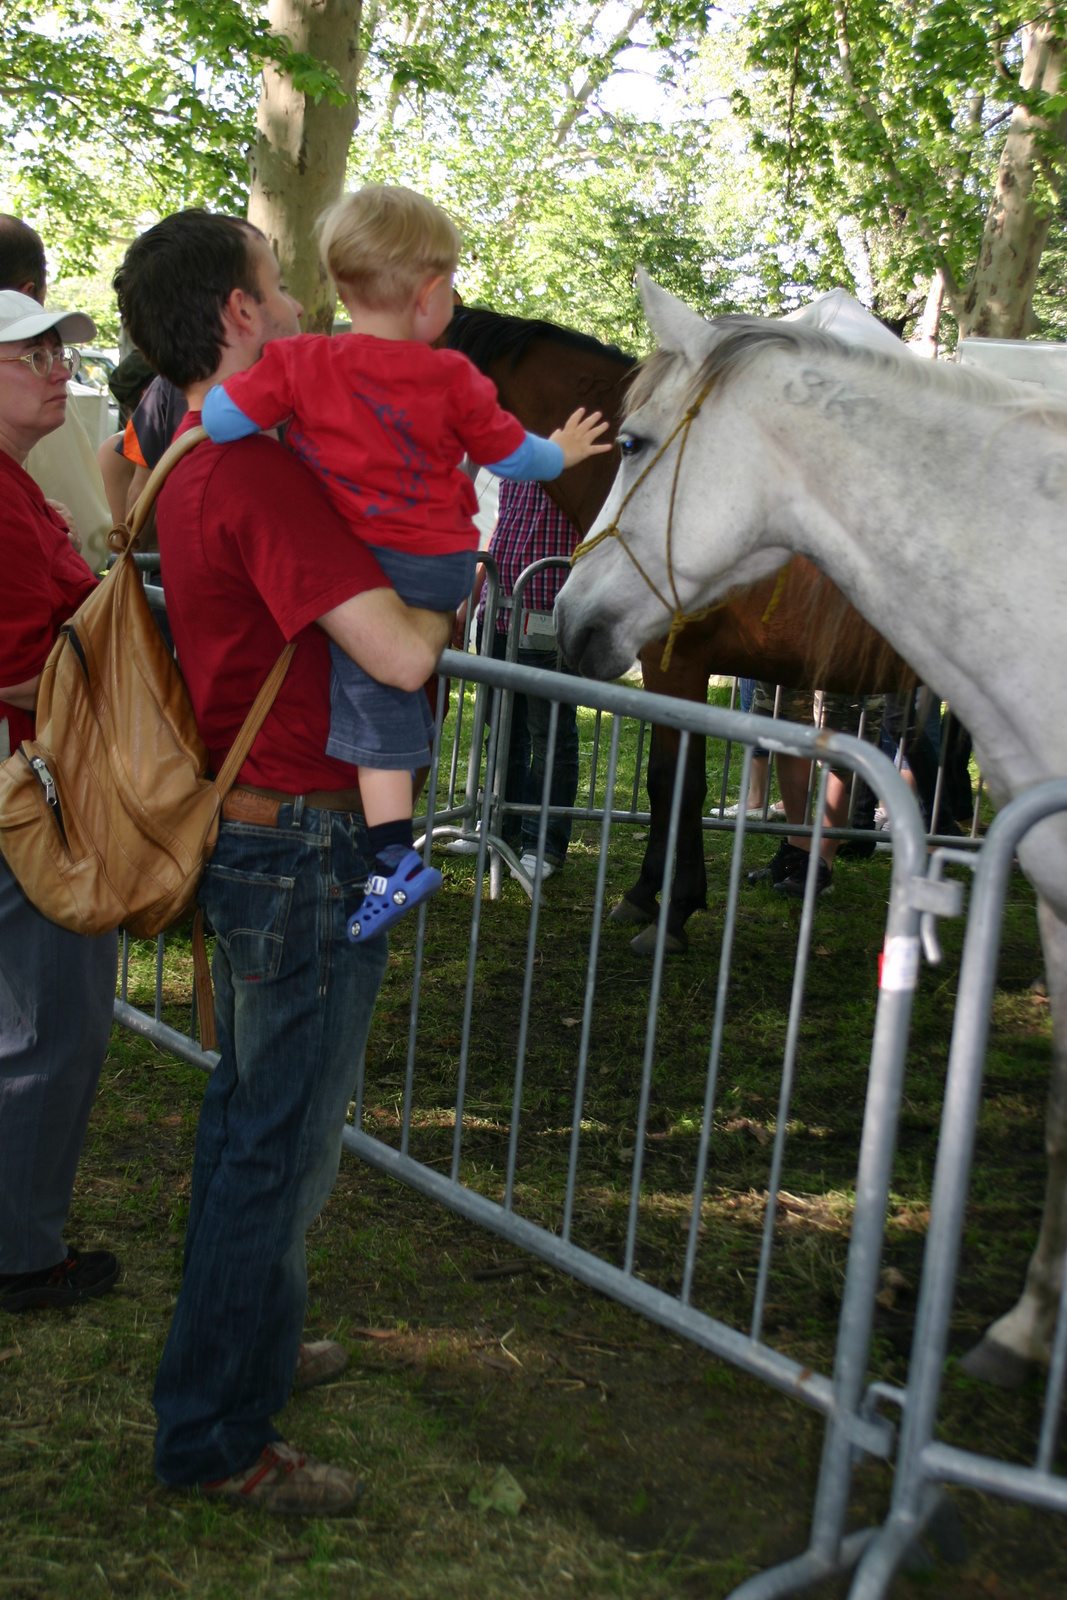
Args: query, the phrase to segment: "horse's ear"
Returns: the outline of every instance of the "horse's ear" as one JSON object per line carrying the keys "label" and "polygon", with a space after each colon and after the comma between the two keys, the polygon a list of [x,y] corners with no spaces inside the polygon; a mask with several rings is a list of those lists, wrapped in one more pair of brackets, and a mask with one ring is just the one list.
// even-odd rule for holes
{"label": "horse's ear", "polygon": [[646,317],[661,349],[679,354],[695,365],[702,360],[714,337],[713,330],[702,317],[657,284],[642,267],[637,267],[637,283]]}

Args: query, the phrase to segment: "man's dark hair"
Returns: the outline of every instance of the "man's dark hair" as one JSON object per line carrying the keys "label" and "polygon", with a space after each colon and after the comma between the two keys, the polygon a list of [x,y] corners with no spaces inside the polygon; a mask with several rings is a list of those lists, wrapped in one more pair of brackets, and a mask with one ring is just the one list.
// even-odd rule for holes
{"label": "man's dark hair", "polygon": [[225,342],[223,308],[234,290],[240,288],[258,301],[261,296],[251,245],[262,234],[242,219],[191,209],[172,215],[141,235],[130,245],[113,281],[121,317],[136,346],[159,373],[181,389],[212,375],[219,365]]}
{"label": "man's dark hair", "polygon": [[41,238],[31,227],[13,215],[0,213],[0,290],[16,289],[25,292],[27,284],[33,285],[29,292],[43,303],[46,277],[46,265],[44,248]]}

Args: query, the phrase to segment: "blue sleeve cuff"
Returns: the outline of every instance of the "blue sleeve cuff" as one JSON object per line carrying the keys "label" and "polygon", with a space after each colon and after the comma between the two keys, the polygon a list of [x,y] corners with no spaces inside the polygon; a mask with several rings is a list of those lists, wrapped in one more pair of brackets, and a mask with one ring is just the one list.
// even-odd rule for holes
{"label": "blue sleeve cuff", "polygon": [[558,477],[564,469],[564,456],[562,448],[554,442],[531,433],[527,433],[523,443],[518,449],[500,461],[487,465],[487,470],[499,477],[522,481],[551,481]]}
{"label": "blue sleeve cuff", "polygon": [[201,421],[213,442],[230,442],[260,431],[258,425],[244,414],[230,398],[221,385],[217,385],[208,392],[203,404]]}

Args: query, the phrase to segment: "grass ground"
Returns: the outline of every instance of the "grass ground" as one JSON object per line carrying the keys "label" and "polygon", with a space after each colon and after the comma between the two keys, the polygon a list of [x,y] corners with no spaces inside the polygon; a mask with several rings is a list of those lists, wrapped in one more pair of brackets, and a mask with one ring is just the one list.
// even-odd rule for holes
{"label": "grass ground", "polygon": [[[115,1247],[125,1268],[116,1292],[73,1313],[0,1317],[0,1596],[340,1597],[723,1596],[749,1573],[805,1546],[822,1435],[820,1418],[346,1157],[331,1201],[309,1238],[309,1335],[342,1339],[353,1360],[339,1383],[292,1400],[279,1425],[305,1448],[358,1469],[367,1487],[361,1519],[278,1523],[165,1491],[153,1480],[151,1383],[175,1297],[201,1074],[116,1029],[94,1111],[68,1233],[79,1244]],[[887,857],[838,867],[833,896],[820,904],[793,1105],[768,1340],[824,1372],[832,1359],[888,880]],[[965,1379],[955,1358],[1016,1294],[1040,1213],[1048,1007],[1031,986],[1040,969],[1030,892],[1016,879],[1008,908],[978,1154],[943,1416],[944,1437],[1024,1460],[1036,1436],[1040,1386],[1008,1398]],[[747,891],[738,933],[695,1302],[744,1328],[758,1244],[798,919],[772,895]],[[638,1270],[666,1288],[678,1284],[721,934],[727,839],[708,836],[711,908],[691,923],[692,951],[666,971],[649,1122]],[[561,1199],[599,830],[578,826],[566,871],[546,886],[524,1090],[517,1208],[552,1227]],[[910,1343],[962,931],[944,924],[945,965],[923,971],[917,998],[871,1370],[902,1382]],[[576,1240],[617,1260],[628,1189],[650,967],[630,955],[627,928],[605,931],[579,1178]],[[484,904],[463,1176],[498,1194],[506,1150],[528,902],[511,881],[499,902]],[[417,1060],[413,1153],[441,1164],[450,1150],[473,866],[445,857],[446,887],[433,906]],[[1056,1517],[960,1493],[969,1558],[899,1579],[895,1597],[1060,1596],[1067,1591],[1067,1527]],[[392,1137],[403,1081],[413,936],[400,926],[366,1064],[367,1116],[384,1138]],[[869,1461],[857,1471],[852,1520],[857,1527],[885,1514],[891,1469]],[[192,974],[182,937],[169,946],[165,1017],[184,1025]],[[528,1497],[514,1518],[471,1503],[504,1465]],[[634,878],[642,843],[621,830],[608,869],[612,899]],[[130,998],[151,1011],[153,948],[134,947]],[[774,848],[753,840],[753,862]]]}

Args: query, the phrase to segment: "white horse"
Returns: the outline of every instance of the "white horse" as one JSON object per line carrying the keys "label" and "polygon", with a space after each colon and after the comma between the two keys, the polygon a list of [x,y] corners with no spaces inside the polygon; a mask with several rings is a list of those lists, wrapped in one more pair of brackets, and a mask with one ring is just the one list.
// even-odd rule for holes
{"label": "white horse", "polygon": [[[767,576],[798,552],[816,563],[968,726],[993,799],[999,805],[1046,778],[1067,776],[1067,405],[1043,398],[1031,388],[961,368],[845,343],[802,324],[733,316],[706,321],[645,278],[641,295],[660,348],[637,377],[620,437],[622,464],[614,488],[556,605],[557,632],[568,660],[590,676],[607,679],[628,669],[640,648],[734,589]],[[1048,1362],[1067,1240],[1067,816],[1035,827],[1019,853],[1037,892],[1054,1030],[1053,1074],[1047,1122],[1049,1175],[1042,1229],[1019,1303],[989,1329],[968,1360],[972,1373],[1009,1386],[1022,1381],[1033,1362]]]}

